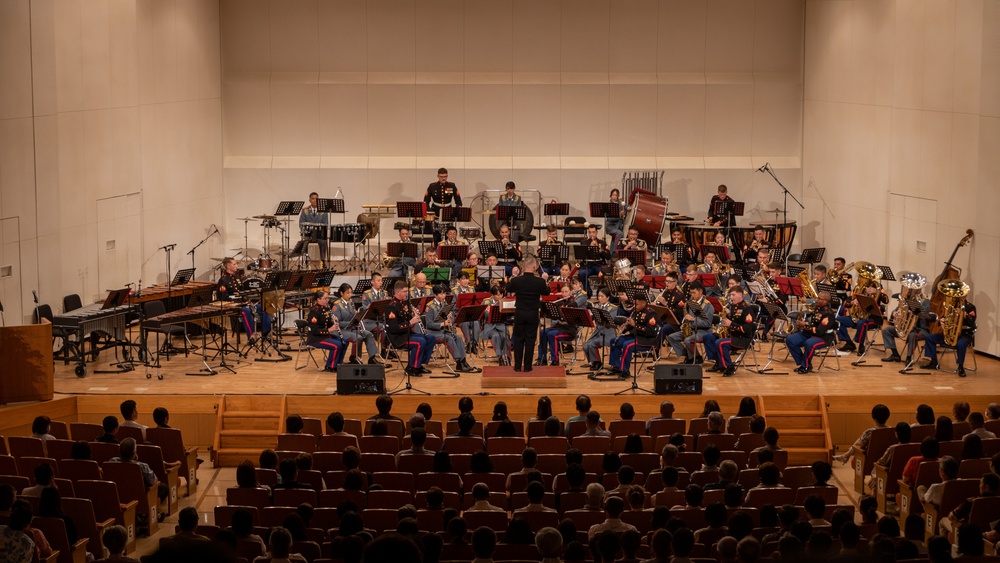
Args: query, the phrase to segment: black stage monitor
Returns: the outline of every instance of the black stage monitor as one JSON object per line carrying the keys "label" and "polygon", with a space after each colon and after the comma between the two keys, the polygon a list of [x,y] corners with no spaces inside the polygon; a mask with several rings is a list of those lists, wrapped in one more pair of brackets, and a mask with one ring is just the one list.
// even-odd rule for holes
{"label": "black stage monitor", "polygon": [[672,364],[670,365],[656,365],[654,373],[654,387],[656,394],[702,394],[702,365],[686,365]]}
{"label": "black stage monitor", "polygon": [[358,394],[373,394],[377,395],[385,393],[385,366],[375,365],[340,364],[337,368],[337,394],[341,395]]}

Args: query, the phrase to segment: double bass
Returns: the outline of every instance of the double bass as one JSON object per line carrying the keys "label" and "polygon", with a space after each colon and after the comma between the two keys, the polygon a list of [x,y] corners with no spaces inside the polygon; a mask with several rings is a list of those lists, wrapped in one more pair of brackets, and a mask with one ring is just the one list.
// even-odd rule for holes
{"label": "double bass", "polygon": [[[960,279],[961,273],[960,269],[952,265],[952,263],[959,249],[965,246],[972,240],[974,233],[973,229],[968,229],[965,236],[958,243],[940,275],[934,281],[933,287],[934,289],[930,301],[930,311],[939,316],[940,318],[946,297],[938,288],[938,283],[943,280]],[[929,329],[932,334],[941,334],[943,330],[939,322],[929,323]]]}

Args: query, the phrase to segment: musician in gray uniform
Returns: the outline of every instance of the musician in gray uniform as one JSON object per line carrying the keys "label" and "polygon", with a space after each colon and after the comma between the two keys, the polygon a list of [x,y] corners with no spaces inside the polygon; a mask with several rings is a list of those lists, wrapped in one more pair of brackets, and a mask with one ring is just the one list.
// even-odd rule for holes
{"label": "musician in gray uniform", "polygon": [[[681,329],[668,335],[667,339],[677,356],[682,359],[682,363],[698,363],[700,357],[696,357],[695,344],[712,330],[712,320],[715,313],[713,305],[704,296],[704,288],[700,281],[693,281],[688,284],[690,297],[687,301],[685,312],[682,323]],[[684,325],[690,326],[692,333],[688,336],[684,335]]]}
{"label": "musician in gray uniform", "polygon": [[436,338],[437,342],[444,342],[449,352],[456,361],[456,370],[465,373],[475,373],[481,371],[469,365],[466,360],[466,352],[464,339],[454,329],[450,318],[439,320],[442,310],[450,305],[446,304],[447,289],[444,285],[438,284],[433,287],[434,299],[427,303],[423,317],[424,326],[427,330],[427,334]]}
{"label": "musician in gray uniform", "polygon": [[327,258],[328,246],[329,214],[317,212],[318,195],[315,191],[309,194],[309,205],[302,208],[299,217],[300,234],[302,238],[312,241],[317,242],[320,250],[320,257],[325,265]]}
{"label": "musician in gray uniform", "polygon": [[347,363],[360,364],[360,360],[356,356],[357,344],[360,339],[364,341],[369,358],[368,364],[380,364],[377,346],[372,332],[366,329],[359,323],[352,326],[351,322],[354,318],[357,311],[351,299],[353,290],[349,284],[345,283],[339,287],[339,298],[332,306],[332,313],[338,320],[342,336],[352,344],[352,349]]}
{"label": "musician in gray uniform", "polygon": [[[390,299],[392,297],[382,288],[383,280],[383,276],[379,273],[373,272],[371,276],[371,283],[372,287],[363,293],[361,310],[364,311],[372,302]],[[363,321],[363,326],[366,331],[384,330],[384,322],[379,320],[373,320],[369,319]]]}
{"label": "musician in gray uniform", "polygon": [[[459,325],[467,341],[466,351],[473,354],[477,354],[477,344],[479,340],[481,331],[479,323],[475,321],[468,321]],[[453,290],[457,304],[458,296],[464,294],[475,293],[475,288],[472,286],[468,272],[461,272],[458,276],[458,282],[456,286]]]}
{"label": "musician in gray uniform", "polygon": [[[604,347],[610,345],[617,335],[615,325],[609,327],[595,326],[593,333],[585,343],[583,347],[586,359],[590,362],[589,368],[594,371],[598,371],[603,368],[603,363],[600,358],[600,350]],[[610,301],[611,297],[611,290],[606,287],[602,287],[598,293],[598,302],[593,308],[609,312],[614,316],[620,315],[615,305]]]}
{"label": "musician in gray uniform", "polygon": [[[499,365],[510,365],[511,343],[510,336],[506,324],[502,322],[498,324],[492,324],[486,321],[481,334],[483,339],[488,340],[492,343],[498,359]],[[488,321],[493,306],[500,307],[501,299],[503,295],[503,289],[499,286],[494,286],[490,289],[491,297],[484,299],[483,304],[489,306],[484,313],[484,319]]]}

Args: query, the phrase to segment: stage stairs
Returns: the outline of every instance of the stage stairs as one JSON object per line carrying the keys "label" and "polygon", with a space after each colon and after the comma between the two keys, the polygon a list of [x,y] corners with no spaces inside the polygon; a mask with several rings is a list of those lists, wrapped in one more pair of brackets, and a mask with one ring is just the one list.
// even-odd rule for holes
{"label": "stage stairs", "polygon": [[276,449],[278,433],[282,431],[286,412],[286,399],[285,395],[275,396],[247,395],[223,395],[218,408],[212,459],[216,467],[235,467],[245,459],[251,460],[256,467],[262,449]]}
{"label": "stage stairs", "polygon": [[766,419],[767,426],[772,426],[779,429],[778,445],[789,452],[788,466],[809,465],[818,460],[830,462],[833,449],[826,403],[824,396],[818,395],[786,396],[770,397],[766,406],[763,397],[759,397],[760,404],[758,410]]}

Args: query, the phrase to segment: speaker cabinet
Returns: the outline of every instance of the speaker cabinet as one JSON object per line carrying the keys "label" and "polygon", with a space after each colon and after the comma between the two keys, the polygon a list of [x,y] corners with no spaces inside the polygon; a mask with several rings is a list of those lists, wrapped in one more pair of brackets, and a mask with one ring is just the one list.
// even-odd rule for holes
{"label": "speaker cabinet", "polygon": [[654,389],[657,394],[702,394],[702,365],[697,365],[674,364],[672,365],[656,365],[654,373]]}
{"label": "speaker cabinet", "polygon": [[355,364],[342,364],[337,367],[337,394],[341,395],[360,394],[385,394],[385,367],[380,365],[368,364],[359,365]]}

